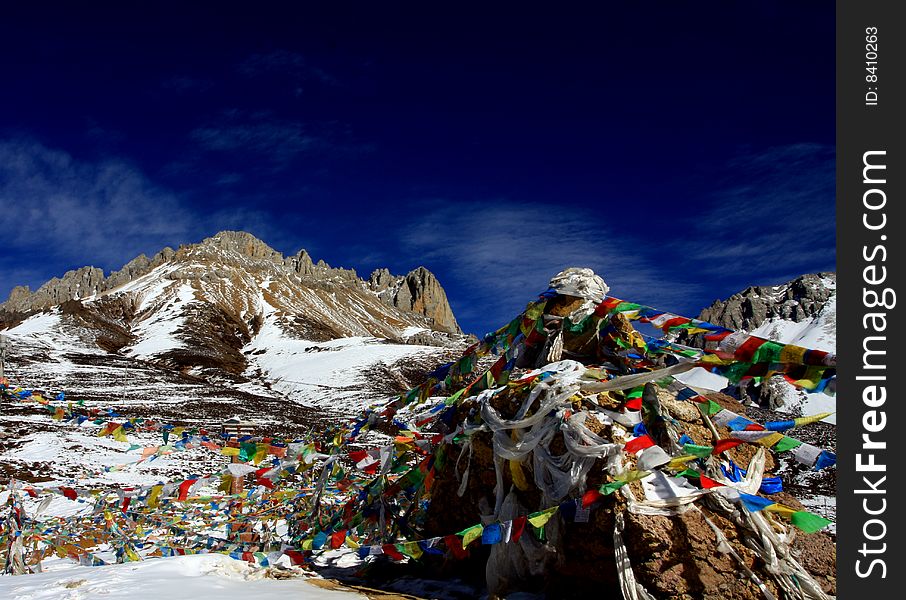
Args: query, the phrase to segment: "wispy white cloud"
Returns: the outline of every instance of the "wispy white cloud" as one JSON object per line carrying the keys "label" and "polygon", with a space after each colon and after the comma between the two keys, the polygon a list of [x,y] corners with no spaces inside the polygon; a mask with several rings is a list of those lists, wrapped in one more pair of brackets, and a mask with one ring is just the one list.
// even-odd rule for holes
{"label": "wispy white cloud", "polygon": [[834,148],[817,144],[794,144],[741,155],[730,160],[726,172],[718,175],[713,194],[704,200],[699,210],[680,219],[679,226],[689,234],[671,244],[674,250],[684,252],[688,262],[697,268],[713,274],[738,273],[738,277],[782,277],[792,272],[800,274],[818,269],[833,269],[835,262],[835,197]]}
{"label": "wispy white cloud", "polygon": [[165,247],[194,242],[223,229],[246,229],[279,248],[299,246],[289,222],[258,210],[247,208],[202,212],[192,207],[180,196],[156,185],[136,166],[121,160],[80,161],[62,150],[49,148],[34,140],[0,140],[0,229],[3,233],[4,252],[0,265],[0,302],[12,287],[22,284],[37,285],[72,268],[93,265],[108,270],[117,269],[140,253],[152,254]]}
{"label": "wispy white cloud", "polygon": [[[333,122],[304,122],[280,117],[269,111],[250,111],[231,109],[223,112],[190,132],[189,137],[203,152],[216,153],[238,163],[245,172],[262,168],[274,171],[281,171],[296,165],[301,158],[319,157],[345,158],[374,150],[374,145],[354,139],[347,126]],[[224,175],[234,176],[236,171],[232,170]],[[193,157],[188,163],[194,163]]]}
{"label": "wispy white cloud", "polygon": [[507,201],[483,202],[436,203],[406,229],[401,241],[406,251],[456,280],[447,289],[455,290],[451,299],[455,313],[464,319],[503,324],[546,288],[550,278],[567,266],[590,267],[607,281],[613,295],[647,303],[667,309],[685,304],[687,295],[699,287],[680,273],[672,270],[670,256],[660,257],[647,245],[643,234],[623,216],[550,204],[525,204]]}
{"label": "wispy white cloud", "polygon": [[150,242],[173,241],[188,235],[192,218],[174,195],[153,185],[133,166],[119,160],[103,160],[96,162],[80,162],[65,152],[48,148],[34,141],[0,141],[0,198],[4,207],[0,214],[0,222],[6,245],[25,249],[40,246],[40,253],[69,257],[83,264],[97,262],[110,264],[120,258],[124,248],[147,248]]}
{"label": "wispy white cloud", "polygon": [[300,122],[278,118],[267,112],[247,113],[243,111],[234,110],[225,112],[222,117],[193,130],[189,136],[202,148],[209,151],[234,153],[239,152],[264,158],[272,162],[275,166],[284,167],[299,155],[322,146],[322,140],[308,131],[307,127]]}
{"label": "wispy white cloud", "polygon": [[282,49],[251,54],[238,64],[238,71],[245,76],[252,77],[267,75],[276,75],[286,77],[298,84],[306,82],[315,82],[326,85],[338,85],[338,79],[333,75],[321,67],[314,64],[302,54]]}

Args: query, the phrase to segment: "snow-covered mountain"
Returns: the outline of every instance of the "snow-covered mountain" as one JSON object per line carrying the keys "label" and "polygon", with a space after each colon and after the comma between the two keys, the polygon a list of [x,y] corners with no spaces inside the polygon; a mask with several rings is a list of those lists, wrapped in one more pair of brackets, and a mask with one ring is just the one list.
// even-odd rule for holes
{"label": "snow-covered mountain", "polygon": [[[700,313],[699,318],[731,329],[745,331],[760,337],[813,349],[836,352],[836,273],[805,274],[780,286],[753,286],[724,300],[718,300]],[[807,393],[792,386],[778,377],[767,383],[741,392],[763,407],[797,415],[835,411],[835,399],[825,393]],[[728,383],[723,378],[699,370],[685,377],[688,383],[719,390]],[[826,421],[835,424],[835,417],[831,416]]]}
{"label": "snow-covered mountain", "polygon": [[[360,279],[353,270],[331,268],[322,261],[315,264],[304,250],[287,258],[247,232],[222,232],[200,243],[164,250],[150,260],[142,255],[108,276],[94,267],[85,267],[49,281],[34,292],[18,287],[0,308],[0,329],[14,341],[10,353],[13,376],[31,385],[66,390],[92,398],[113,393],[111,382],[121,381],[119,392],[151,397],[154,391],[130,389],[134,382],[150,387],[154,379],[181,377],[187,382],[219,384],[227,395],[247,393],[257,397],[282,397],[309,406],[350,413],[377,397],[408,387],[407,372],[434,364],[464,342],[442,286],[430,272],[421,267],[404,276],[394,276],[385,270],[376,270],[368,280]],[[364,374],[374,375],[377,369],[385,386],[365,385]],[[154,369],[147,381],[135,374]]]}

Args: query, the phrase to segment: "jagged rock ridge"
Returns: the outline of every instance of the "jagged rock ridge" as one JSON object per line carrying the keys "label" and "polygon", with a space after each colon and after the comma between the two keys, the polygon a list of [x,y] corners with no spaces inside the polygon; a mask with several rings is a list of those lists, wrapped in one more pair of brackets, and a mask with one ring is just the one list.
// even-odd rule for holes
{"label": "jagged rock ridge", "polygon": [[[836,349],[836,274],[830,272],[803,275],[780,286],[753,286],[722,301],[717,301],[701,312],[699,318],[732,329],[746,331],[765,338],[830,351]],[[746,402],[752,401],[767,409],[790,411],[797,417],[807,404],[805,393],[796,390],[781,378],[774,377],[758,385],[751,380],[741,387],[731,386],[726,391]],[[694,336],[687,343],[701,347],[705,344],[700,336]],[[822,412],[813,407],[809,412]]]}
{"label": "jagged rock ridge", "polygon": [[[255,269],[276,269],[299,275],[303,286],[326,287],[339,285],[374,292],[381,301],[400,310],[420,314],[430,319],[430,328],[455,334],[461,331],[454,317],[445,293],[434,275],[421,266],[404,276],[393,276],[386,269],[375,271],[367,282],[359,278],[354,269],[332,268],[322,260],[315,263],[304,249],[287,258],[247,232],[225,231],[196,244],[181,247],[177,252],[167,247],[150,259],[142,254],[106,277],[101,269],[89,266],[67,272],[61,277],[51,279],[34,292],[24,285],[13,289],[7,301],[0,305],[2,311],[24,313],[60,305],[68,301],[94,297],[117,289],[147,274],[163,264],[191,257],[216,261],[237,255],[246,259],[242,265],[232,265]],[[203,278],[212,282],[224,274],[209,270],[202,262],[168,274],[171,280]]]}
{"label": "jagged rock ridge", "polygon": [[139,256],[106,277],[100,269],[87,266],[50,281],[34,292],[18,287],[0,310],[0,328],[13,338],[17,347],[71,348],[59,360],[68,363],[73,355],[116,354],[111,361],[126,359],[197,377],[257,394],[277,394],[301,403],[345,410],[387,392],[366,382],[364,373],[379,373],[401,382],[393,388],[407,389],[402,381],[410,365],[422,365],[431,370],[452,348],[470,344],[474,339],[461,334],[440,283],[429,271],[421,267],[402,277],[383,270],[366,282],[352,269],[332,268],[323,261],[314,262],[304,250],[288,258],[248,233],[227,231],[198,243],[161,251],[152,258]]}
{"label": "jagged rock ridge", "polygon": [[785,284],[777,286],[751,286],[725,300],[716,300],[699,314],[698,318],[730,329],[751,331],[759,327],[768,319],[776,318],[799,322],[817,315],[835,293],[836,283],[836,274],[831,272],[813,274],[805,274]]}

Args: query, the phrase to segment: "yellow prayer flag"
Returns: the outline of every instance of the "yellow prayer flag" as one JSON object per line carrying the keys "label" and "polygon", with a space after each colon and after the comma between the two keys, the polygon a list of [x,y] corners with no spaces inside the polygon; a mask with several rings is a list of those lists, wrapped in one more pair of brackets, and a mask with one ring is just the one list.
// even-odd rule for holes
{"label": "yellow prayer flag", "polygon": [[807,351],[807,349],[803,347],[792,345],[786,345],[781,350],[778,362],[782,363],[803,364],[804,355]]}
{"label": "yellow prayer flag", "polygon": [[129,442],[125,434],[124,430],[122,426],[118,426],[113,432],[113,437],[116,441],[125,442]]}
{"label": "yellow prayer flag", "polygon": [[222,492],[229,494],[232,488],[233,476],[229,474],[222,474],[221,477],[221,482],[217,489]]}
{"label": "yellow prayer flag", "polygon": [[521,491],[527,491],[529,488],[529,484],[521,465],[520,461],[514,460],[508,460],[512,479],[515,486]]}
{"label": "yellow prayer flag", "polygon": [[402,545],[404,554],[408,555],[414,559],[419,559],[423,554],[423,552],[419,546],[417,542],[408,542]]}
{"label": "yellow prayer flag", "polygon": [[685,463],[690,462],[698,457],[694,455],[684,455],[677,457],[673,458],[667,465],[668,468],[676,469],[684,467]]}
{"label": "yellow prayer flag", "polygon": [[528,517],[528,522],[532,524],[535,527],[540,527],[544,526],[558,509],[560,507],[553,507],[541,512]]}
{"label": "yellow prayer flag", "polygon": [[757,443],[766,447],[770,447],[774,445],[780,441],[784,437],[783,433],[775,432],[769,435],[758,439]]}
{"label": "yellow prayer flag", "polygon": [[129,559],[133,561],[141,561],[141,558],[130,546],[126,545],[125,552]]}
{"label": "yellow prayer flag", "polygon": [[240,453],[240,449],[236,447],[223,447],[221,450],[221,454],[227,456],[238,456]]}
{"label": "yellow prayer flag", "polygon": [[794,418],[795,426],[797,427],[813,423],[820,421],[825,418],[834,414],[833,412],[827,412],[809,416]]}
{"label": "yellow prayer flag", "polygon": [[778,503],[765,507],[764,510],[768,512],[775,512],[780,514],[788,518],[797,511],[791,508]]}
{"label": "yellow prayer flag", "polygon": [[146,499],[146,504],[151,508],[156,508],[159,504],[159,497],[162,492],[163,486],[161,483],[152,487]]}
{"label": "yellow prayer flag", "polygon": [[546,303],[547,302],[539,302],[531,305],[526,309],[525,313],[525,317],[534,321],[538,319],[543,313]]}
{"label": "yellow prayer flag", "polygon": [[463,548],[467,547],[470,543],[482,535],[483,531],[483,526],[479,524],[471,527],[467,529],[462,532],[463,538],[462,544]]}
{"label": "yellow prayer flag", "polygon": [[649,475],[649,471],[642,471],[633,469],[624,473],[618,474],[614,477],[614,481],[622,481],[628,483],[639,480]]}

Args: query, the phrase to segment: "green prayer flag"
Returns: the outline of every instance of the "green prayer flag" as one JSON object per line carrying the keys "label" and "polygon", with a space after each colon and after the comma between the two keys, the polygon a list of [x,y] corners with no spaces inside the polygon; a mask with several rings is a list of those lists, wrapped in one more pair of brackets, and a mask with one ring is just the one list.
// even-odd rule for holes
{"label": "green prayer flag", "polygon": [[599,492],[605,495],[608,495],[613,493],[627,483],[626,481],[614,481],[603,484],[599,489]]}
{"label": "green prayer flag", "polygon": [[468,355],[461,358],[458,365],[460,374],[465,375],[469,374],[473,369],[473,365],[472,356]]}
{"label": "green prayer flag", "polygon": [[700,478],[700,472],[688,468],[676,474],[676,478],[681,476],[684,477]]}
{"label": "green prayer flag", "polygon": [[791,521],[793,525],[807,533],[815,533],[833,522],[820,516],[806,511],[796,511],[791,516]]}
{"label": "green prayer flag", "polygon": [[785,435],[781,440],[777,442],[774,446],[775,451],[780,452],[787,451],[802,445],[800,441],[789,437]]}
{"label": "green prayer flag", "polygon": [[682,447],[686,453],[691,454],[699,458],[706,458],[712,454],[713,448],[712,446],[697,445],[695,444],[687,443]]}
{"label": "green prayer flag", "polygon": [[465,392],[465,388],[459,390],[452,395],[446,399],[445,404],[449,406],[457,403],[457,402],[464,393]]}
{"label": "green prayer flag", "polygon": [[257,444],[254,442],[244,442],[240,444],[240,454],[239,456],[240,460],[247,461],[254,457],[257,451]]}
{"label": "green prayer flag", "polygon": [[699,411],[708,416],[714,415],[722,410],[722,408],[719,404],[709,398],[707,404],[701,403],[698,404]]}

